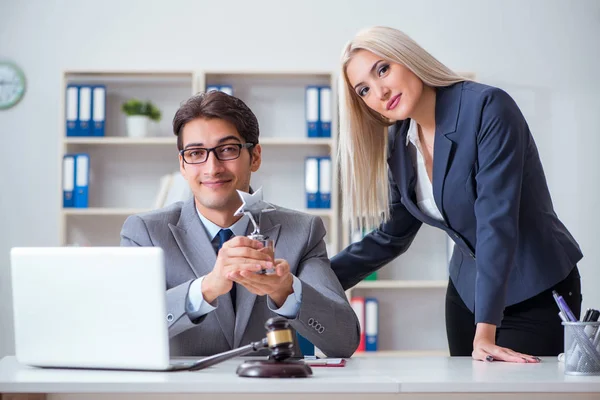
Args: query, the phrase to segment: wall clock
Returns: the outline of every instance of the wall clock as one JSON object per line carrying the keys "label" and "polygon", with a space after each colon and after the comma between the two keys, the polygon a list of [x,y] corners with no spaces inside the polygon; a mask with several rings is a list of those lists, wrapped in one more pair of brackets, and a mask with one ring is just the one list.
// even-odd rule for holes
{"label": "wall clock", "polygon": [[16,65],[12,63],[4,61],[0,61],[0,110],[10,108],[17,104],[20,101],[24,94],[26,85],[25,76],[22,70]]}

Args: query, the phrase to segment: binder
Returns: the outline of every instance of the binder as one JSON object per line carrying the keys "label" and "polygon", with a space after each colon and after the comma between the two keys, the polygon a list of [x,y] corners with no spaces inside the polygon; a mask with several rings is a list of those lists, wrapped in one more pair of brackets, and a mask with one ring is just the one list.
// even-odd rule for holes
{"label": "binder", "polygon": [[157,209],[164,207],[165,203],[171,187],[173,179],[173,174],[166,174],[161,177],[159,186],[159,190],[156,196],[154,204],[154,208]]}
{"label": "binder", "polygon": [[97,85],[92,88],[92,117],[91,136],[105,136],[106,103],[106,90],[105,86],[101,85]]}
{"label": "binder", "polygon": [[63,157],[63,183],[62,181],[63,189],[63,208],[69,208],[74,207],[74,193],[75,181],[74,183],[75,175],[75,159],[73,155],[68,154]]}
{"label": "binder", "polygon": [[375,298],[365,298],[365,337],[366,341],[365,346],[366,351],[377,351],[378,345],[378,300]]}
{"label": "binder", "polygon": [[91,136],[91,120],[92,92],[92,86],[79,86],[79,100],[78,129],[77,136]]}
{"label": "binder", "polygon": [[220,91],[225,93],[229,95],[233,95],[233,89],[231,85],[223,85],[220,87]]}
{"label": "binder", "polygon": [[319,88],[316,86],[309,86],[306,88],[305,105],[305,113],[307,125],[307,137],[319,137]]}
{"label": "binder", "polygon": [[74,136],[78,136],[78,127],[79,121],[78,122],[79,105],[78,107],[79,99],[79,90],[78,86],[74,85],[68,85],[66,90],[65,101],[66,125],[66,136],[69,137]]}
{"label": "binder", "polygon": [[297,332],[296,333],[300,352],[301,352],[302,356],[314,356],[315,354],[315,346],[307,339],[301,335]]}
{"label": "binder", "polygon": [[366,281],[376,281],[377,279],[377,271],[374,272],[370,274],[366,277],[363,279]]}
{"label": "binder", "polygon": [[76,208],[88,208],[88,198],[89,176],[89,155],[84,153],[75,154],[75,183],[74,206]]}
{"label": "binder", "polygon": [[193,195],[188,183],[184,177],[182,176],[180,172],[173,173],[170,185],[164,201],[163,208],[174,203],[187,200]]}
{"label": "binder", "polygon": [[331,208],[331,187],[332,183],[331,170],[331,157],[321,157],[319,160],[319,202],[318,204],[319,208]]}
{"label": "binder", "polygon": [[319,114],[320,126],[319,137],[331,137],[331,123],[332,119],[331,104],[331,87],[327,86],[319,88]]}
{"label": "binder", "polygon": [[319,159],[316,157],[307,157],[305,160],[305,187],[307,202],[307,208],[318,208],[319,204]]}
{"label": "binder", "polygon": [[351,298],[350,302],[353,309],[358,319],[360,327],[360,339],[358,347],[356,352],[364,352],[366,348],[365,323],[365,298],[361,296],[356,296]]}

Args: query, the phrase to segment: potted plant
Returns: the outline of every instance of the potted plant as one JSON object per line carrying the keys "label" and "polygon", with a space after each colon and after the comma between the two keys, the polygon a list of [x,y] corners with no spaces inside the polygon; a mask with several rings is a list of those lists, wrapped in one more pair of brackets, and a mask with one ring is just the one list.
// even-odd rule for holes
{"label": "potted plant", "polygon": [[127,116],[127,132],[129,137],[143,137],[147,136],[148,130],[148,125],[150,120],[158,122],[161,118],[161,112],[154,104],[149,101],[145,102],[135,98],[129,100],[122,105],[122,110]]}

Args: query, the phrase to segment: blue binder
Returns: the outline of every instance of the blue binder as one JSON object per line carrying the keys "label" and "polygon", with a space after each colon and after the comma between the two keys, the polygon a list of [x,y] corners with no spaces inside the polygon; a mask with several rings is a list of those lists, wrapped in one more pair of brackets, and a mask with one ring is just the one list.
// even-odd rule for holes
{"label": "blue binder", "polygon": [[365,325],[366,347],[366,351],[377,351],[378,345],[378,330],[379,326],[378,321],[379,312],[378,307],[378,300],[375,298],[365,298]]}
{"label": "blue binder", "polygon": [[75,176],[75,159],[74,155],[66,154],[63,158],[63,170],[62,168],[63,176],[62,182],[63,194],[63,207],[66,208],[74,207],[74,198]]}
{"label": "blue binder", "polygon": [[84,153],[75,154],[75,184],[74,207],[79,208],[88,208],[89,168],[89,155]]}
{"label": "blue binder", "polygon": [[320,124],[319,121],[319,87],[315,86],[306,86],[305,103],[305,115],[307,126],[307,137],[319,137]]}
{"label": "blue binder", "polygon": [[[296,332],[299,348],[300,346],[300,351],[302,356],[314,356],[315,354],[315,346],[307,339],[298,333]],[[300,356],[300,354],[295,354],[296,356]]]}
{"label": "blue binder", "polygon": [[319,133],[320,137],[331,137],[332,106],[331,93],[331,87],[327,86],[324,86],[319,88],[319,114],[320,128]]}
{"label": "blue binder", "polygon": [[92,102],[91,106],[92,110],[92,117],[91,136],[105,136],[106,103],[106,87],[102,85],[92,86]]}
{"label": "blue binder", "polygon": [[319,177],[318,181],[319,193],[319,197],[318,208],[331,208],[331,187],[332,183],[331,166],[331,159],[328,155],[327,157],[319,157]]}
{"label": "blue binder", "polygon": [[222,85],[219,90],[222,92],[226,93],[226,94],[234,96],[233,95],[233,87],[230,85]]}
{"label": "blue binder", "polygon": [[79,121],[78,122],[79,105],[78,107],[79,99],[79,90],[78,86],[74,85],[68,85],[66,89],[65,100],[66,137],[78,136],[78,127]]}
{"label": "blue binder", "polygon": [[319,208],[319,157],[306,157],[305,162],[305,190],[306,194],[307,202],[306,204],[307,208]]}
{"label": "blue binder", "polygon": [[91,125],[92,103],[92,86],[79,86],[79,99],[78,128],[77,136],[91,136]]}

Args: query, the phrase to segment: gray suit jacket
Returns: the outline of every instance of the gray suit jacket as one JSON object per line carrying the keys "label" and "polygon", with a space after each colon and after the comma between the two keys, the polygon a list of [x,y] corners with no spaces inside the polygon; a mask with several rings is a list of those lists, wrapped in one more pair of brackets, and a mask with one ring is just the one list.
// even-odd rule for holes
{"label": "gray suit jacket", "polygon": [[[238,284],[235,314],[229,295],[219,296],[217,309],[192,322],[185,311],[188,289],[193,280],[210,273],[216,261],[216,255],[197,214],[193,197],[185,202],[179,202],[162,209],[128,217],[121,231],[121,246],[157,246],[163,249],[165,257],[167,300],[167,318],[171,340],[171,356],[205,356],[229,350],[262,339],[266,333],[264,325],[267,319],[277,315],[268,308],[266,296],[257,296]],[[277,210],[263,214],[260,221],[261,233],[275,241],[275,257],[284,259],[289,263],[292,273],[302,281],[302,302],[296,318],[289,320],[291,326],[328,356],[335,357],[350,357],[358,346],[360,329],[358,320],[330,266],[324,242],[325,229],[320,218],[281,208]]]}

